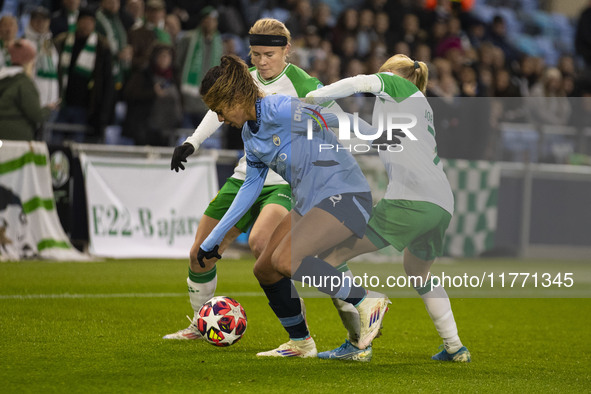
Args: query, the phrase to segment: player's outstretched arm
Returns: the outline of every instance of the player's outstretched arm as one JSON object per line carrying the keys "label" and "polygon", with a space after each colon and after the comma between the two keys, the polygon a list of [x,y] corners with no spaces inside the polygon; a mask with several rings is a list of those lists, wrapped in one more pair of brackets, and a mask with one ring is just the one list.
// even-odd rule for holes
{"label": "player's outstretched arm", "polygon": [[268,168],[263,162],[251,162],[247,152],[247,168],[245,180],[229,208],[220,221],[201,245],[198,255],[198,262],[204,268],[203,258],[215,257],[219,259],[221,258],[217,251],[219,246],[225,235],[244,215],[251,207],[259,196],[264,184],[268,172]]}
{"label": "player's outstretched arm", "polygon": [[185,168],[182,163],[186,162],[188,157],[189,156],[198,150],[203,141],[213,134],[223,123],[218,120],[217,114],[212,111],[208,111],[203,119],[197,127],[192,135],[187,138],[182,145],[178,146],[175,148],[171,162],[171,170],[178,172],[179,169],[184,170]]}
{"label": "player's outstretched arm", "polygon": [[327,101],[333,100],[350,96],[357,93],[371,93],[376,94],[380,92],[382,88],[382,84],[380,78],[374,74],[372,75],[360,75],[353,77],[346,78],[329,85],[310,92],[306,96],[305,101],[309,103],[320,105]]}

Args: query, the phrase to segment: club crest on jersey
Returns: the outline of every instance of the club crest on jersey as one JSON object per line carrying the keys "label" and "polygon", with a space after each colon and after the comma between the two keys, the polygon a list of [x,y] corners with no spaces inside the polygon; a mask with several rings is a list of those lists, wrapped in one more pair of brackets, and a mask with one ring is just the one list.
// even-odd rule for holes
{"label": "club crest on jersey", "polygon": [[273,133],[272,140],[274,144],[274,145],[279,146],[281,143],[280,137],[278,135],[274,134]]}

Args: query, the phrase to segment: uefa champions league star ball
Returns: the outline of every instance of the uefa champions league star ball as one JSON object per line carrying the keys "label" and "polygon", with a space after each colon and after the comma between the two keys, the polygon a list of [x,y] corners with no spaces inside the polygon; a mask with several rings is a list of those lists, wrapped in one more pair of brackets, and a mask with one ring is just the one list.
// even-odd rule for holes
{"label": "uefa champions league star ball", "polygon": [[240,303],[231,298],[223,296],[216,296],[204,303],[198,313],[197,328],[203,336],[205,340],[213,345],[222,347],[229,346],[240,340],[246,330],[247,322],[247,318],[244,310]]}

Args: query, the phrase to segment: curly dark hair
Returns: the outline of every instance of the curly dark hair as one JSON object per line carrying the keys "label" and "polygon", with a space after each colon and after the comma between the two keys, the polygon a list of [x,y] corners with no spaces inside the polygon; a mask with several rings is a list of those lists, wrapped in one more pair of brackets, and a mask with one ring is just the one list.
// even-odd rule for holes
{"label": "curly dark hair", "polygon": [[221,64],[210,69],[202,80],[200,92],[206,105],[214,112],[219,112],[224,108],[228,108],[236,106],[242,106],[246,108],[250,106],[254,106],[256,99],[263,96],[263,94],[254,81],[249,72],[246,63],[241,59],[234,55],[226,55],[221,58]]}

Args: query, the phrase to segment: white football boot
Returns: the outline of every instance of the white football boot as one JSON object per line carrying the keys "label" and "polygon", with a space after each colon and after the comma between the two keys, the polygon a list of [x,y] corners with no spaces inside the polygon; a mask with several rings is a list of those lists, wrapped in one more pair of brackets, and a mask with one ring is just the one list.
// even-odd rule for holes
{"label": "white football boot", "polygon": [[269,351],[257,353],[256,355],[260,357],[293,357],[308,358],[317,356],[317,350],[313,338],[309,337],[308,339],[295,341],[291,340],[281,345],[277,348]]}
{"label": "white football boot", "polygon": [[388,304],[391,303],[386,295],[374,292],[368,292],[368,294],[360,304],[356,306],[360,317],[360,337],[358,341],[358,349],[364,349],[371,345],[372,341],[379,334],[383,318],[388,308]]}
{"label": "white football boot", "polygon": [[197,328],[196,319],[191,319],[188,315],[187,317],[191,323],[187,328],[178,331],[174,333],[163,336],[163,339],[193,340],[203,339],[203,337]]}

